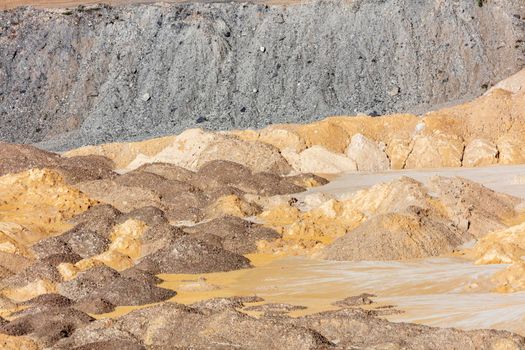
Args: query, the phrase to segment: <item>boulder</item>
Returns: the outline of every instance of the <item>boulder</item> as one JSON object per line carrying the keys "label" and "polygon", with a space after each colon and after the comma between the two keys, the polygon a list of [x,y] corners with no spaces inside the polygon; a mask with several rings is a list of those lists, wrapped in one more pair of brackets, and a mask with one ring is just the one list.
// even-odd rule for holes
{"label": "boulder", "polygon": [[346,155],[355,161],[358,171],[377,172],[388,170],[390,167],[390,162],[385,152],[385,145],[370,140],[363,135],[358,133],[352,136],[351,142],[346,150]]}
{"label": "boulder", "polygon": [[499,164],[525,164],[525,143],[521,137],[516,137],[509,135],[505,135],[500,138],[497,142],[497,147],[499,151]]}
{"label": "boulder", "polygon": [[313,146],[299,153],[289,150],[284,150],[282,153],[283,155],[291,165],[295,171],[303,173],[326,174],[336,174],[348,172],[353,172],[357,170],[357,165],[355,161],[345,156],[330,151],[322,146]]}
{"label": "boulder", "polygon": [[390,160],[390,165],[392,170],[397,170],[404,169],[406,164],[407,159],[410,154],[412,150],[413,146],[412,140],[407,138],[393,138],[388,144],[386,150],[387,155]]}
{"label": "boulder", "polygon": [[293,130],[289,126],[283,125],[270,125],[260,131],[258,139],[260,141],[272,145],[276,147],[281,151],[285,149],[291,149],[296,152],[300,152],[306,148],[306,142],[302,139],[298,133]]}
{"label": "boulder", "polygon": [[497,146],[487,140],[481,139],[474,139],[465,147],[462,165],[465,167],[474,167],[491,165],[497,163],[498,151]]}
{"label": "boulder", "polygon": [[428,168],[457,167],[461,167],[461,162],[463,155],[464,146],[462,138],[458,136],[450,134],[446,134],[439,132],[435,132],[430,135],[418,135],[414,137],[412,151],[406,160],[405,169]]}

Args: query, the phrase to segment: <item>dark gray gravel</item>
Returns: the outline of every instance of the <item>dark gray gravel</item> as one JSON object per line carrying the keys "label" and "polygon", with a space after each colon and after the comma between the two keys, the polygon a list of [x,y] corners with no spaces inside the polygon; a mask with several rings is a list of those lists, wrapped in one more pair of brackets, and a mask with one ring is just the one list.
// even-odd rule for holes
{"label": "dark gray gravel", "polygon": [[480,8],[475,0],[442,1],[404,0],[354,0],[341,2],[324,1],[290,6],[241,3],[202,3],[145,5],[50,11],[27,8],[0,12],[0,140],[38,144],[43,147],[58,150],[86,144],[136,139],[174,133],[193,126],[215,129],[259,127],[278,122],[306,122],[332,114],[379,113],[426,109],[481,94],[490,85],[514,73],[524,66],[524,32],[525,6],[522,0],[489,0]]}

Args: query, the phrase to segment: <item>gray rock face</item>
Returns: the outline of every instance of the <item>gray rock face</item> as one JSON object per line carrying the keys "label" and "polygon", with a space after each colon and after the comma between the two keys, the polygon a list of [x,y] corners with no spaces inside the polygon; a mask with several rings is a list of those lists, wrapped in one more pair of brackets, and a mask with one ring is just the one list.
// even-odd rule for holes
{"label": "gray rock face", "polygon": [[486,87],[514,73],[523,66],[525,4],[520,0],[496,0],[487,2],[481,8],[472,0],[434,2],[409,0],[356,0],[348,2],[317,2],[292,6],[231,3],[139,5],[63,12],[27,9],[0,12],[0,140],[34,143],[53,149],[64,149],[83,144],[134,139],[178,132],[199,122],[199,126],[213,129],[259,127],[274,122],[305,122],[331,114],[378,113],[422,109],[482,93]]}

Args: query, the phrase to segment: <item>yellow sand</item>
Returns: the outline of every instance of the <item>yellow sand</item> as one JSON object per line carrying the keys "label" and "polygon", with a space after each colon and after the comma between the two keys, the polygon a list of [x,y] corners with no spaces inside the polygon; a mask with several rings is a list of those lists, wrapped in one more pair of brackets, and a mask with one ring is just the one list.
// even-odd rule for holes
{"label": "yellow sand", "polygon": [[59,174],[53,171],[33,169],[17,174],[0,177],[0,221],[18,224],[30,230],[31,234],[25,233],[21,239],[23,243],[28,244],[36,241],[46,236],[56,234],[72,226],[66,222],[74,216],[86,210],[91,206],[97,203],[76,189],[67,185]]}

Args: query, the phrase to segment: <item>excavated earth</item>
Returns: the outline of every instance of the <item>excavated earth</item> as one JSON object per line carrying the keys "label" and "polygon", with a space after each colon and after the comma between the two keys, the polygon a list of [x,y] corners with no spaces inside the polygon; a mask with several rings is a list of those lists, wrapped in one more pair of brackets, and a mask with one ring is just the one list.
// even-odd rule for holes
{"label": "excavated earth", "polygon": [[[525,343],[520,306],[502,316],[500,310],[519,301],[525,291],[524,192],[517,190],[523,182],[523,135],[524,71],[503,81],[481,97],[463,105],[442,109],[424,116],[339,117],[304,125],[276,125],[258,130],[219,132],[191,129],[178,135],[131,143],[116,143],[78,148],[61,155],[22,144],[0,143],[0,344],[7,349],[164,349],[185,348],[208,349],[440,349],[524,349]],[[500,192],[469,179],[476,172],[483,183],[483,173],[514,167],[514,176]],[[493,318],[474,305],[470,310],[452,304],[454,299],[474,302],[495,312]],[[346,176],[368,176],[370,183],[358,189],[344,181]],[[460,177],[445,169],[440,174],[424,168],[455,166]]]}
{"label": "excavated earth", "polygon": [[[302,255],[334,260],[400,260],[457,254],[463,244],[475,238],[481,238],[470,254],[484,254],[484,249],[500,230],[513,230],[508,223],[519,218],[519,198],[495,192],[481,185],[459,178],[436,177],[426,184],[404,177],[335,199],[307,190],[329,183],[322,177],[307,173],[297,174],[282,158],[268,164],[269,172],[256,171],[250,158],[242,164],[223,159],[210,160],[193,170],[171,163],[145,163],[133,170],[116,172],[111,159],[92,155],[70,158],[24,145],[0,144],[1,151],[17,163],[4,162],[0,179],[0,227],[1,307],[0,344],[6,349],[229,349],[233,347],[247,349],[428,349],[461,347],[467,349],[520,349],[525,347],[525,337],[502,330],[464,330],[394,322],[384,319],[402,312],[399,308],[374,302],[372,294],[348,295],[324,310],[310,310],[309,306],[268,301],[256,295],[220,296],[227,284],[229,274],[255,269],[268,256]],[[515,284],[508,292],[518,291],[521,285]],[[218,284],[204,277],[215,275]],[[180,284],[169,284],[174,279],[180,279]]]}
{"label": "excavated earth", "polygon": [[[9,350],[182,349],[525,349],[524,305],[525,285],[525,74],[523,56],[525,7],[519,0],[467,1],[414,2],[405,0],[289,3],[179,3],[125,6],[84,6],[68,9],[14,8],[24,1],[8,1],[0,15],[0,140],[0,174],[0,348]],[[301,124],[327,115],[429,110],[419,114],[338,116]],[[438,108],[441,104],[469,97],[469,102]]]}
{"label": "excavated earth", "polygon": [[[476,1],[351,0],[282,4],[202,2],[123,6],[93,6],[65,9],[13,8],[0,13],[0,140],[21,143],[38,143],[47,149],[62,150],[82,145],[144,138],[177,133],[196,125],[214,130],[265,126],[270,124],[314,121],[330,115],[380,114],[411,111],[422,112],[443,104],[478,96],[499,81],[524,67],[525,7],[522,0],[492,0],[479,7]],[[10,1],[4,2],[6,8],[27,2]]]}

